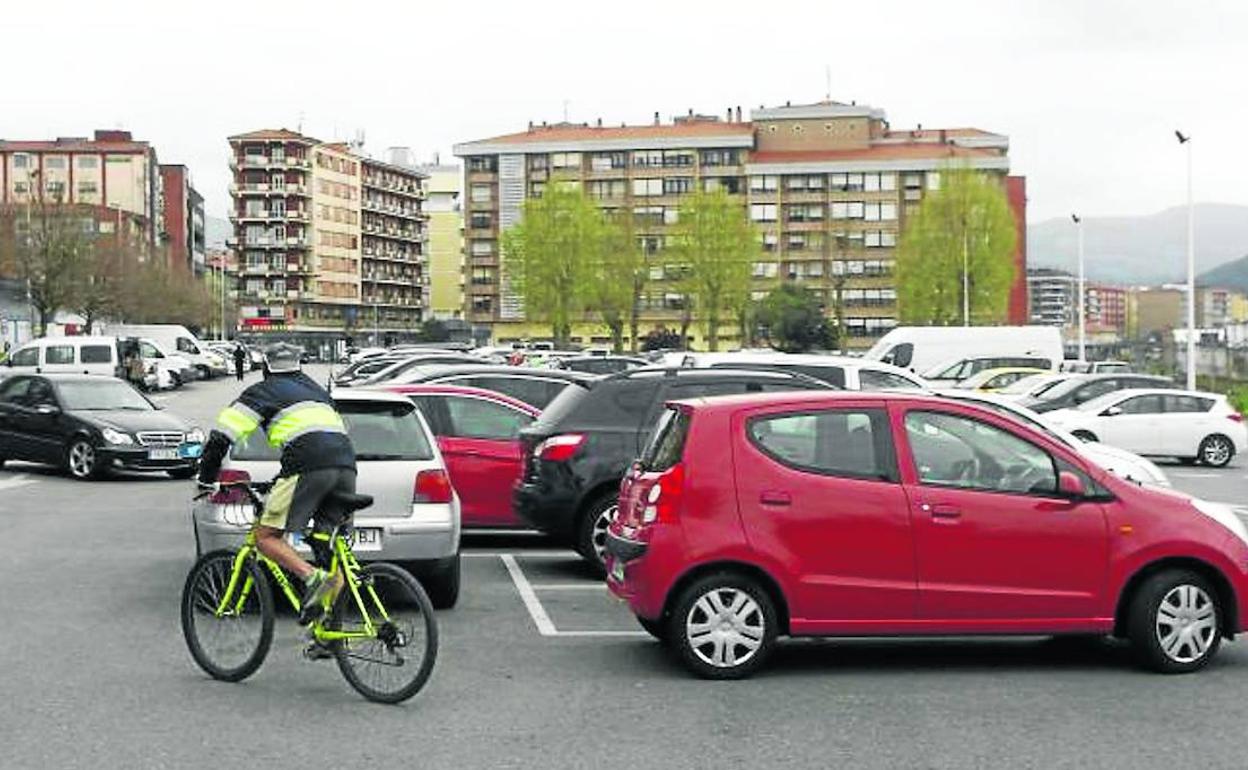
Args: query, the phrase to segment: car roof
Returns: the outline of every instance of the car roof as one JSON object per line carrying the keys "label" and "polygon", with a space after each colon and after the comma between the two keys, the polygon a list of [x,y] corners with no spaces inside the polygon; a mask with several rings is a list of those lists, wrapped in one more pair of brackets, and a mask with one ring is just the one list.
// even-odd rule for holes
{"label": "car roof", "polygon": [[817,389],[753,394],[739,394],[674,400],[669,403],[691,406],[698,411],[732,410],[745,406],[793,405],[798,406],[829,406],[841,402],[855,403],[870,402],[884,403],[897,401],[916,404],[948,405],[950,400],[937,395],[914,392],[879,391],[821,390]]}
{"label": "car roof", "polygon": [[1113,391],[1103,394],[1092,401],[1114,398],[1124,398],[1145,395],[1155,395],[1188,396],[1215,400],[1227,398],[1223,395],[1218,393],[1202,391],[1171,388],[1132,388]]}
{"label": "car roof", "polygon": [[124,382],[124,380],[108,375],[96,375],[77,373],[46,373],[18,371],[14,370],[6,379],[24,376],[40,377],[53,382],[84,382],[97,383],[104,381]]}
{"label": "car roof", "polygon": [[[499,402],[533,415],[540,414],[541,410],[528,403],[499,392],[478,388],[450,384],[428,383],[412,383],[408,384],[387,385],[383,384],[375,387],[382,390],[407,396],[436,394],[469,396],[487,399]],[[362,392],[369,389],[362,388],[357,390]]]}
{"label": "car roof", "polygon": [[400,394],[382,390],[359,388],[350,389],[336,389],[331,396],[336,401],[364,402],[369,401],[374,401],[400,403],[411,403],[409,399]]}
{"label": "car roof", "polygon": [[115,343],[117,338],[113,336],[80,335],[76,336],[54,336],[42,337],[30,340],[22,344],[23,347],[44,343],[65,344],[81,343],[84,344],[106,344]]}
{"label": "car roof", "polygon": [[455,375],[494,374],[509,376],[537,376],[585,384],[600,379],[595,375],[567,370],[483,364],[466,364],[464,365],[440,365],[430,366],[422,376],[424,380],[440,377]]}

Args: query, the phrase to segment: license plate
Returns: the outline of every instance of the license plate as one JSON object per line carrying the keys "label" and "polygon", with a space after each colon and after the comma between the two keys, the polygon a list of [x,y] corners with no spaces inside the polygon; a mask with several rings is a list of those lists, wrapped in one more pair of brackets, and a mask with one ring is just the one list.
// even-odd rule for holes
{"label": "license plate", "polygon": [[149,459],[154,460],[174,460],[178,459],[178,450],[175,448],[163,448],[159,449],[149,449]]}
{"label": "license plate", "polygon": [[[356,528],[354,534],[352,549],[358,551],[377,551],[381,549],[382,533],[381,528]],[[311,549],[304,540],[301,531],[288,534],[288,540],[296,550],[307,551]]]}
{"label": "license plate", "polygon": [[612,580],[622,583],[624,581],[625,571],[625,565],[622,559],[613,559],[611,570],[611,576]]}

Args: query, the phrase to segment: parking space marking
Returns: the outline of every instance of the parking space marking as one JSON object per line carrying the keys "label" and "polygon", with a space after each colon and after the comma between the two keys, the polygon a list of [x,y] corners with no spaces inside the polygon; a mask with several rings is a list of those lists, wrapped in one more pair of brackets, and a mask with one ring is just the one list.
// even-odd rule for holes
{"label": "parking space marking", "polygon": [[[524,604],[540,635],[544,637],[575,638],[645,638],[649,636],[643,631],[599,630],[558,630],[536,594],[538,590],[564,591],[569,590],[598,590],[607,588],[604,583],[566,584],[551,583],[547,584],[535,584],[530,582],[516,559],[516,555],[531,556],[530,552],[497,554],[507,570]],[[561,552],[557,555],[566,557],[568,552]]]}
{"label": "parking space marking", "polygon": [[497,558],[505,556],[523,556],[527,558],[563,558],[576,553],[570,550],[520,550],[508,551],[488,550],[486,551],[462,551],[461,556],[465,558]]}
{"label": "parking space marking", "polygon": [[550,619],[532,587],[520,568],[513,554],[500,554],[500,558],[508,571],[524,604],[535,624],[541,636],[555,636],[559,633]]}
{"label": "parking space marking", "polygon": [[0,479],[0,491],[16,488],[32,484],[38,483],[40,479],[31,478],[25,475],[17,475],[9,478]]}

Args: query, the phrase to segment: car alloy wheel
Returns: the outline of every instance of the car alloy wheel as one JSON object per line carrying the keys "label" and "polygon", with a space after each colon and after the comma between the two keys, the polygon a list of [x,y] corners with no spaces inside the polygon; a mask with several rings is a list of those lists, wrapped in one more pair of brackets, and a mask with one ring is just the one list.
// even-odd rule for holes
{"label": "car alloy wheel", "polygon": [[593,524],[591,541],[594,554],[599,563],[605,564],[606,552],[606,541],[608,529],[617,516],[618,505],[614,504],[600,511]]}
{"label": "car alloy wheel", "polygon": [[685,635],[688,646],[703,663],[717,668],[730,669],[748,663],[760,649],[767,631],[765,618],[759,604],[748,594],[737,588],[726,587],[713,589],[703,594],[693,605],[685,618]]}
{"label": "car alloy wheel", "polygon": [[1192,664],[1204,657],[1213,645],[1218,633],[1218,622],[1216,605],[1210,596],[1199,586],[1188,584],[1181,584],[1170,590],[1158,605],[1155,621],[1155,633],[1162,652],[1173,662],[1183,664]]}
{"label": "car alloy wheel", "polygon": [[93,477],[96,472],[97,455],[95,449],[88,441],[81,440],[74,443],[70,448],[68,456],[68,467],[71,473],[75,478],[86,479]]}
{"label": "car alloy wheel", "polygon": [[1216,435],[1207,437],[1202,443],[1200,450],[1200,459],[1204,464],[1214,467],[1222,467],[1228,464],[1234,452],[1231,442],[1224,436]]}

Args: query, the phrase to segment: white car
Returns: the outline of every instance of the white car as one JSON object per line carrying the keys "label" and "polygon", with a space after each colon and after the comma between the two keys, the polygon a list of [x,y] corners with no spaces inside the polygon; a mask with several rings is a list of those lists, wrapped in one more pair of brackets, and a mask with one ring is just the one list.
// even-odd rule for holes
{"label": "white car", "polygon": [[[374,505],[355,514],[355,553],[361,561],[380,560],[400,563],[420,578],[436,608],[449,608],[457,602],[460,580],[460,499],[452,488],[439,447],[422,415],[407,396],[379,391],[346,390],[334,392],[335,407],[342,416],[357,455],[357,491],[374,497]],[[197,553],[238,548],[255,517],[236,490],[226,488],[192,506],[192,521]],[[268,445],[267,437],[259,430],[231,450],[222,471],[245,471],[253,480],[268,481],[277,475],[280,465],[277,452]],[[308,547],[295,543],[307,554]]]}
{"label": "white car", "polygon": [[1248,430],[1241,415],[1231,407],[1225,396],[1214,393],[1169,389],[1132,389],[1112,392],[1086,402],[1072,409],[1056,410],[1045,415],[1077,437],[1098,441],[1147,456],[1170,456],[1191,463],[1198,462],[1215,467],[1223,467],[1248,445]]}
{"label": "white car", "polygon": [[1010,400],[1021,400],[1027,398],[1038,398],[1046,391],[1078,375],[1071,373],[1046,373],[1044,374],[1035,374],[1018,380],[1007,387],[995,393]]}
{"label": "white car", "polygon": [[911,372],[889,364],[862,358],[812,354],[795,354],[776,352],[741,351],[721,353],[699,353],[691,352],[679,354],[679,360],[665,360],[663,364],[702,368],[727,368],[738,369],[756,367],[785,370],[806,375],[847,390],[926,390],[927,384]]}
{"label": "white car", "polygon": [[1172,485],[1161,469],[1148,459],[1123,449],[1102,443],[1085,441],[1056,425],[1049,418],[1049,414],[1039,414],[1000,395],[969,391],[942,391],[945,396],[956,399],[971,402],[1022,422],[1032,428],[1046,433],[1068,445],[1106,470],[1120,477],[1143,484],[1168,488]]}

